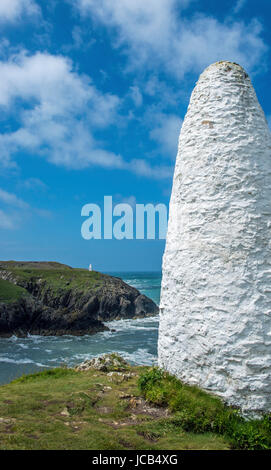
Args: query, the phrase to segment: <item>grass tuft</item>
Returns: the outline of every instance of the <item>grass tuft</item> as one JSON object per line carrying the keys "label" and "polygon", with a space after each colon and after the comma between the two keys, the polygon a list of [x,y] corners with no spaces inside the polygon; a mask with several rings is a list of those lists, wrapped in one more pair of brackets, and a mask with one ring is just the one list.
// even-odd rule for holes
{"label": "grass tuft", "polygon": [[225,436],[230,440],[232,448],[239,449],[258,450],[271,449],[271,415],[265,416],[263,419],[246,421],[237,410],[227,406],[218,398],[205,392],[194,386],[189,386],[184,384],[176,378],[156,367],[154,367],[141,375],[138,382],[139,388],[147,401],[159,406],[167,406],[174,414],[172,420],[172,424],[186,432],[201,433],[205,433],[210,432]]}
{"label": "grass tuft", "polygon": [[8,303],[13,302],[20,299],[20,298],[28,296],[28,292],[23,288],[16,285],[6,280],[0,279],[0,302]]}
{"label": "grass tuft", "polygon": [[19,384],[17,383],[36,382],[37,380],[52,379],[57,379],[69,376],[73,376],[77,374],[77,373],[74,369],[64,368],[54,368],[56,369],[51,369],[34,373],[32,374],[25,374],[14,380],[10,383]]}

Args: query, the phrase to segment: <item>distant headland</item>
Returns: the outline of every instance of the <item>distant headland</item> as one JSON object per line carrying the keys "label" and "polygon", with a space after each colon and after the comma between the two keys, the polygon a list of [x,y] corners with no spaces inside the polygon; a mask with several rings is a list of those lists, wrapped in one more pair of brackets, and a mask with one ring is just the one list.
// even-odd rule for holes
{"label": "distant headland", "polygon": [[9,337],[13,335],[24,336],[28,334],[43,335],[63,335],[67,334],[78,335],[92,334],[109,328],[102,322],[124,318],[138,318],[158,314],[158,307],[153,301],[120,279],[94,271],[90,272],[86,269],[72,268],[66,265],[55,262],[32,262],[0,261],[0,337]]}

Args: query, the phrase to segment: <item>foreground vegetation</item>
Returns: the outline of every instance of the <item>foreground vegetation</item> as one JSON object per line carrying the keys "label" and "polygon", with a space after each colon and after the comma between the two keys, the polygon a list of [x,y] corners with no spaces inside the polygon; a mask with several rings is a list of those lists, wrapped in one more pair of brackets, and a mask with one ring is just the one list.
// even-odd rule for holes
{"label": "foreground vegetation", "polygon": [[246,420],[239,414],[238,410],[225,406],[220,399],[203,391],[197,387],[184,385],[179,380],[157,368],[152,368],[140,377],[139,382],[139,387],[145,398],[150,402],[160,406],[167,406],[174,415],[172,422],[176,427],[180,427],[183,431],[197,433],[213,432],[226,438],[228,438],[232,448],[239,449],[260,450],[271,449],[271,414],[260,420]]}
{"label": "foreground vegetation", "polygon": [[205,393],[196,388],[182,385],[179,381],[155,368],[141,367],[124,367],[123,372],[94,370],[78,371],[71,369],[60,368],[23,376],[9,384],[0,387],[0,449],[117,449],[156,450],[199,449],[220,450],[234,448],[271,448],[270,437],[270,421],[266,418],[262,421],[248,423],[238,416],[237,412],[225,407],[220,400]]}

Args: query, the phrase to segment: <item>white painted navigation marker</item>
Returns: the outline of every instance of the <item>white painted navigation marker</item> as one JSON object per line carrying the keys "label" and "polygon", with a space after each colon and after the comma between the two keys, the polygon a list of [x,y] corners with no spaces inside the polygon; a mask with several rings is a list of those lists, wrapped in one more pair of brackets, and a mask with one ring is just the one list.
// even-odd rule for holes
{"label": "white painted navigation marker", "polygon": [[163,262],[163,272],[160,313],[159,343],[158,347],[159,365],[188,384],[195,384],[222,397],[228,404],[240,407],[244,415],[256,416],[271,409],[271,136],[266,119],[249,78],[243,68],[236,64],[228,62],[219,62],[208,67],[201,75],[192,95],[188,110],[181,130],[172,191],[166,247]]}

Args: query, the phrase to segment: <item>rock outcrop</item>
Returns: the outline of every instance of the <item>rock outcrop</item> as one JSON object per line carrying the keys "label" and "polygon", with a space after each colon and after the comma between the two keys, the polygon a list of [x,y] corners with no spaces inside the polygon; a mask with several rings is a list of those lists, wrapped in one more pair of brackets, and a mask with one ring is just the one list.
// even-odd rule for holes
{"label": "rock outcrop", "polygon": [[75,367],[75,370],[80,371],[87,371],[92,369],[104,372],[121,372],[125,371],[130,367],[129,363],[122,358],[118,353],[109,353],[101,356],[92,358],[93,359],[86,360],[82,363]]}
{"label": "rock outcrop", "polygon": [[167,239],[163,263],[163,273],[160,312],[159,348],[159,365],[189,384],[195,384],[222,397],[229,404],[241,408],[244,415],[258,415],[271,410],[271,231],[271,137],[267,122],[248,75],[239,65],[228,62],[220,62],[212,65],[203,72],[192,94],[188,110],[181,130],[172,191]]}
{"label": "rock outcrop", "polygon": [[124,318],[137,318],[158,314],[158,307],[152,300],[143,295],[136,289],[128,285],[120,279],[93,271],[92,272],[82,269],[76,269],[57,263],[11,262],[0,262],[0,336],[9,336],[13,334],[23,336],[28,334],[47,335],[56,335],[71,334],[76,335],[91,334],[108,329],[103,322]]}

